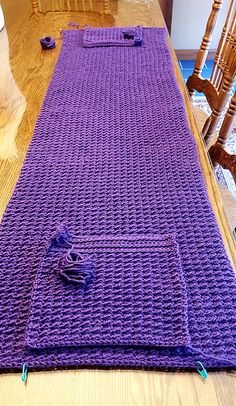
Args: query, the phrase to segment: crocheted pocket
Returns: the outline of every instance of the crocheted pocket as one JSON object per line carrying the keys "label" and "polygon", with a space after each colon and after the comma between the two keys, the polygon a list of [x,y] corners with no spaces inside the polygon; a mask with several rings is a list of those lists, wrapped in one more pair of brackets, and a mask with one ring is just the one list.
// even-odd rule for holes
{"label": "crocheted pocket", "polygon": [[179,346],[188,344],[190,340],[188,331],[187,300],[186,289],[176,240],[173,235],[160,235],[84,236],[69,237],[67,229],[62,227],[53,239],[43,259],[35,281],[32,297],[31,310],[27,332],[27,345],[32,348],[99,345],[123,345]]}
{"label": "crocheted pocket", "polygon": [[142,27],[138,26],[136,27],[112,28],[107,29],[99,28],[92,28],[88,27],[84,30],[83,41],[83,46],[86,48],[96,47],[121,46],[138,46],[142,45],[143,41],[143,34]]}

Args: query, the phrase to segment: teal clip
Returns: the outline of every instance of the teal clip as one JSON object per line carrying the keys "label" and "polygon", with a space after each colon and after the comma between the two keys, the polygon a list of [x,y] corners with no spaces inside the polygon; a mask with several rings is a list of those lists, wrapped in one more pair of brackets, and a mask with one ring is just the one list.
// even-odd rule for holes
{"label": "teal clip", "polygon": [[27,367],[26,363],[24,363],[22,367],[22,373],[21,377],[22,381],[26,383],[27,379],[28,368]]}
{"label": "teal clip", "polygon": [[203,364],[199,361],[196,362],[200,365],[201,368],[203,369],[199,370],[201,369],[197,369],[198,372],[200,376],[204,379],[206,379],[208,376],[207,370],[205,368]]}

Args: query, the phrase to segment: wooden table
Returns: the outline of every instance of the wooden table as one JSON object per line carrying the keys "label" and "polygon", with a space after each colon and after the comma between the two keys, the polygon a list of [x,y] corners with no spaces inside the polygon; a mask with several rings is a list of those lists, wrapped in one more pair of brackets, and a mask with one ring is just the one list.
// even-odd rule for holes
{"label": "wooden table", "polygon": [[[165,26],[157,0],[141,2],[129,1],[106,1],[104,13],[104,2],[91,0],[75,1],[43,0],[44,8],[63,10],[61,4],[74,4],[77,8],[76,12],[32,13],[30,0],[1,0],[7,28],[0,32],[0,196],[0,215],[1,217],[12,194],[21,169],[39,111],[61,47],[61,40],[57,40],[57,46],[54,50],[43,52],[39,45],[39,39],[47,35],[59,37],[59,28],[66,28],[69,21],[96,26],[123,26],[128,25]],[[77,371],[64,371],[29,373],[27,385],[22,384],[20,374],[5,374],[0,376],[0,405],[31,405],[39,405],[120,406],[132,405],[141,406],[164,405],[168,406],[189,405],[224,405],[231,406],[236,405],[236,375],[228,373],[211,373],[204,383],[197,373],[168,373],[137,371],[123,371],[79,370]],[[236,264],[234,244],[226,222],[217,186],[192,114],[191,107],[173,50],[170,44],[177,79],[185,100],[187,116],[197,143],[201,165],[205,178],[210,200],[214,209],[229,257],[234,265]],[[83,7],[88,9],[83,12]]]}

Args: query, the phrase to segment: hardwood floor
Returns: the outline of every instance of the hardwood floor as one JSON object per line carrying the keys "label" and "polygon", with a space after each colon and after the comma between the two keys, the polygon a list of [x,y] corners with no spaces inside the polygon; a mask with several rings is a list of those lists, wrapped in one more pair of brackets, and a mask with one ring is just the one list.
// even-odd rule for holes
{"label": "hardwood floor", "polygon": [[[142,2],[110,1],[110,13],[104,12],[102,1],[78,1],[78,12],[33,13],[29,0],[1,0],[7,27],[0,34],[0,156],[0,218],[14,190],[32,135],[36,119],[39,113],[43,99],[61,48],[61,40],[57,40],[57,47],[49,52],[40,50],[39,39],[47,35],[58,38],[60,28],[66,29],[69,21],[96,26],[126,26],[130,25],[163,26],[164,23],[157,0]],[[210,373],[206,381],[202,381],[197,373],[172,373],[144,371],[98,370],[90,370],[29,372],[27,386],[22,383],[20,373],[2,374],[0,378],[0,405],[9,406],[15,405],[20,406],[53,405],[106,406],[155,406],[194,406],[236,406],[236,381],[235,374],[230,372]],[[204,175],[209,197],[217,219],[227,252],[233,264],[235,264],[235,247],[224,216],[217,186],[192,114],[190,103],[174,52],[171,47],[176,76],[185,101],[187,116],[198,147],[200,164]],[[89,4],[87,11],[83,11],[83,3]],[[57,6],[68,2],[56,0]],[[51,1],[44,0],[43,4],[50,5]]]}

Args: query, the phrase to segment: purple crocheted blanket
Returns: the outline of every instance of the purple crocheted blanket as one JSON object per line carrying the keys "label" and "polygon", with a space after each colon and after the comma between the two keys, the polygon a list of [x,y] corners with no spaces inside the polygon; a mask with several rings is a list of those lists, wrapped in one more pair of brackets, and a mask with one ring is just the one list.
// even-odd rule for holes
{"label": "purple crocheted blanket", "polygon": [[73,30],[63,32],[63,46],[36,125],[34,135],[17,186],[3,218],[0,230],[0,365],[1,369],[20,368],[24,362],[31,369],[63,367],[96,366],[143,367],[180,369],[197,368],[199,361],[209,368],[236,367],[236,280],[225,250],[207,194],[198,159],[197,149],[186,120],[184,103],[175,78],[165,30],[156,28],[129,27],[125,28]]}

